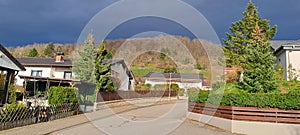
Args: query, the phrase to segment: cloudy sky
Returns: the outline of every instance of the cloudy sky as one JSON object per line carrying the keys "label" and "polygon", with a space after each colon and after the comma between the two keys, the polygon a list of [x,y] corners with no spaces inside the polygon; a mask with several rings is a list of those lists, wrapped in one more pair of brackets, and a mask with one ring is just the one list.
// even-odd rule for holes
{"label": "cloudy sky", "polygon": [[[85,27],[92,19],[96,14],[121,1],[115,0],[40,0],[0,0],[0,43],[6,47],[19,46],[35,43],[47,43],[51,42],[60,43],[76,43],[82,31]],[[278,25],[278,31],[275,39],[295,40],[300,39],[300,0],[252,0],[258,8],[260,14],[262,18],[269,19],[272,25]],[[228,30],[232,22],[236,21],[242,17],[242,13],[247,5],[248,0],[183,0],[203,14],[214,30],[220,39],[225,38],[225,34]],[[129,38],[139,33],[150,31],[158,31],[169,34],[187,36],[193,38],[195,37],[189,29],[171,20],[152,17],[141,17],[126,21],[116,27],[107,35],[107,39]],[[120,12],[112,13],[101,21],[103,23],[109,23],[110,18],[119,18],[132,11],[124,6],[126,12]],[[142,12],[146,7],[137,4],[133,5],[136,12]],[[158,8],[164,8],[166,13],[171,7],[164,3]],[[177,13],[173,16],[179,16],[189,17],[188,12],[182,11],[182,15]],[[191,18],[186,21],[192,22],[196,18]],[[194,25],[198,24],[195,21]]]}

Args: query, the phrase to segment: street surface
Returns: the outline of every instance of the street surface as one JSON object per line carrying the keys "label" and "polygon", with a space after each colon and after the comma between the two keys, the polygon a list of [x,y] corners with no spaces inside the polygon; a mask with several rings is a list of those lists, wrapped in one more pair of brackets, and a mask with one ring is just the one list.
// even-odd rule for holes
{"label": "street surface", "polygon": [[171,103],[163,104],[156,104],[144,106],[142,105],[130,105],[126,106],[103,109],[98,111],[75,116],[43,123],[20,127],[8,130],[0,131],[0,134],[10,135],[27,135],[42,134],[65,135],[97,134],[102,135],[107,135],[105,134],[114,135],[161,135],[169,134],[172,135],[184,135],[182,134],[191,135],[229,135],[230,133],[207,125],[203,126],[197,122],[192,120],[186,119],[187,111],[187,104],[186,100],[180,100],[176,101],[172,101]]}

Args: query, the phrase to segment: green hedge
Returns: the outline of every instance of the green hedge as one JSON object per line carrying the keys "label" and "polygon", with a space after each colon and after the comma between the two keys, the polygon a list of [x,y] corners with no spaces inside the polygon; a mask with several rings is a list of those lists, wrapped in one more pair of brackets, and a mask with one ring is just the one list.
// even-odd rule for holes
{"label": "green hedge", "polygon": [[135,86],[135,89],[136,91],[141,90],[150,90],[151,86],[151,84],[139,84]]}
{"label": "green hedge", "polygon": [[198,96],[196,97],[190,96],[190,101],[193,102],[197,102],[211,104],[219,104],[225,106],[235,106],[248,107],[269,108],[289,109],[293,109],[297,110],[300,109],[300,90],[297,91],[293,91],[286,93],[246,93],[248,92],[232,93],[216,94],[215,95],[213,90],[211,94],[210,95],[210,91],[199,91]]}
{"label": "green hedge", "polygon": [[73,87],[64,87],[60,86],[58,87],[51,87],[48,94],[48,101],[50,105],[58,105],[68,103],[76,103],[78,102],[77,97],[77,88]]}
{"label": "green hedge", "polygon": [[[169,84],[157,84],[154,86],[154,90],[169,90]],[[170,89],[173,90],[179,90],[179,88],[178,84],[171,84],[171,85]]]}

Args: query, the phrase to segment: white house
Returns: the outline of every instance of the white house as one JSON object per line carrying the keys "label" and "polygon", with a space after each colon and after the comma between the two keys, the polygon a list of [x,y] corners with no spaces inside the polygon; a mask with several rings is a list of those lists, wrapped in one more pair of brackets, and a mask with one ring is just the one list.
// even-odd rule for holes
{"label": "white house", "polygon": [[[80,83],[78,80],[74,81],[72,77],[75,76],[72,72],[72,67],[73,67],[71,59],[66,59],[63,57],[63,53],[58,53],[55,58],[17,58],[20,62],[26,69],[26,71],[21,71],[17,77],[17,85],[21,86],[25,85],[25,82],[29,81],[33,81],[43,83],[39,85],[45,85],[45,90],[48,90],[51,84],[60,85],[62,84],[67,85],[72,85],[76,82]],[[115,85],[117,86],[119,90],[127,90],[134,89],[133,85],[135,84],[134,78],[132,73],[130,72],[125,63],[124,60],[118,59],[111,60],[105,60],[104,63],[109,63],[110,65],[112,76],[114,80]]]}
{"label": "white house", "polygon": [[179,88],[187,89],[192,88],[198,88],[202,89],[203,79],[203,75],[201,74],[189,74],[171,73],[159,73],[151,72],[144,76],[145,82],[145,84],[151,84],[151,86],[154,86],[158,84],[178,84]]}
{"label": "white house", "polygon": [[135,80],[135,79],[132,73],[128,68],[123,59],[113,59],[111,60],[106,60],[102,63],[108,64],[106,63],[109,63],[111,68],[111,73],[113,80],[115,86],[117,86],[117,89],[120,90],[128,91],[129,90],[134,90]]}
{"label": "white house", "polygon": [[289,80],[289,71],[293,71],[296,76],[297,80],[300,80],[300,58],[300,40],[296,41],[279,41],[281,40],[277,41],[276,40],[274,41],[270,41],[270,42],[272,45],[273,50],[276,57],[276,63],[277,65],[281,64],[285,70],[284,77],[287,80]]}
{"label": "white house", "polygon": [[51,84],[55,83],[57,85],[65,84],[66,85],[71,85],[73,81],[72,78],[73,75],[72,70],[72,63],[71,59],[64,59],[63,57],[63,53],[57,53],[56,57],[54,58],[20,58],[16,59],[26,68],[26,71],[20,71],[17,77],[16,76],[17,81],[17,85],[21,86],[25,85],[25,82],[30,81],[32,81],[42,83],[46,86],[43,89],[48,90]]}

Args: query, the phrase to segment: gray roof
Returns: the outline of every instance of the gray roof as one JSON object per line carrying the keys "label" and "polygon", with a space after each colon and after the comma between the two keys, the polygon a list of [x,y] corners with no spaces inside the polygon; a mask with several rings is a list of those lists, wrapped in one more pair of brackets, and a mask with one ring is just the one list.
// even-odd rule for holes
{"label": "gray roof", "polygon": [[274,52],[275,55],[279,54],[283,51],[281,50],[299,50],[300,48],[300,40],[274,40],[269,42],[272,44],[272,48]]}
{"label": "gray roof", "polygon": [[291,42],[295,42],[295,40],[272,40],[268,42],[271,44],[272,48],[274,51],[278,50],[281,46],[287,44]]}
{"label": "gray roof", "polygon": [[125,69],[126,73],[129,77],[134,79],[134,75],[133,74],[128,68],[124,60],[125,59],[106,59],[101,63],[105,64],[109,63],[110,65],[111,66],[112,66],[119,63],[120,64],[122,65],[123,69]]}
{"label": "gray roof", "polygon": [[298,40],[296,41],[287,43],[286,45],[300,45],[300,40]]}
{"label": "gray roof", "polygon": [[103,64],[111,63],[110,64],[112,65],[118,63],[124,63],[126,62],[122,59],[105,59],[104,61],[103,59]]}
{"label": "gray roof", "polygon": [[152,72],[148,73],[145,77],[144,75],[145,78],[154,79],[168,79],[172,78],[170,79],[186,80],[201,80],[203,79],[203,75],[201,74],[194,74],[178,73],[163,73]]}
{"label": "gray roof", "polygon": [[55,59],[53,58],[17,58],[17,59],[22,65],[27,66],[40,66],[45,67],[50,66],[54,66],[58,67],[63,66],[72,67],[72,61],[71,59],[67,59],[65,58],[63,62],[55,62]]}

